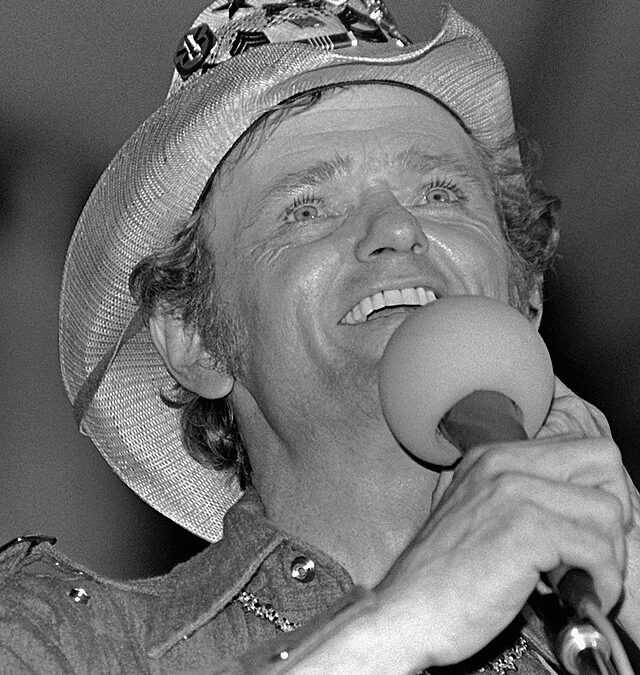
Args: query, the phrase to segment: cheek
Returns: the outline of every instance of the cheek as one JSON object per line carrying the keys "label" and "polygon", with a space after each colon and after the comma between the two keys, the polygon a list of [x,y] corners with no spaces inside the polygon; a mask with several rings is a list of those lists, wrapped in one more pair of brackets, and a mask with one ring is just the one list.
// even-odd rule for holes
{"label": "cheek", "polygon": [[243,265],[249,279],[251,292],[257,296],[266,298],[267,304],[281,304],[283,309],[292,304],[296,305],[311,297],[319,304],[328,287],[336,275],[336,266],[339,265],[341,244],[334,235],[302,244],[287,243],[283,244],[268,243],[257,245],[249,250],[244,258]]}
{"label": "cheek", "polygon": [[248,271],[246,290],[243,302],[254,325],[272,343],[278,342],[277,350],[292,359],[299,358],[304,352],[310,359],[312,353],[323,350],[322,344],[332,322],[338,322],[334,315],[337,293],[335,286],[341,263],[338,243],[326,240],[306,245],[288,247],[277,254],[260,252]]}
{"label": "cheek", "polygon": [[508,269],[509,251],[506,243],[502,234],[498,232],[479,230],[472,233],[469,237],[468,251],[472,258],[477,261],[479,266],[484,268],[488,273],[503,273]]}
{"label": "cheek", "polygon": [[470,264],[475,265],[475,274],[482,281],[487,293],[505,301],[509,300],[509,284],[511,264],[509,251],[502,241],[491,246],[477,246]]}
{"label": "cheek", "polygon": [[453,269],[463,276],[467,281],[481,284],[482,288],[495,294],[503,295],[508,292],[511,263],[510,253],[502,234],[482,224],[466,225],[462,227],[453,227],[443,230],[437,244],[446,252],[446,256]]}
{"label": "cheek", "polygon": [[253,346],[280,351],[290,351],[297,340],[296,335],[300,327],[299,308],[307,294],[307,288],[312,285],[312,270],[305,271],[305,267],[297,264],[293,264],[286,249],[271,249],[258,251],[253,260],[244,267],[244,276],[240,298],[242,310],[247,319],[249,331],[253,338]]}

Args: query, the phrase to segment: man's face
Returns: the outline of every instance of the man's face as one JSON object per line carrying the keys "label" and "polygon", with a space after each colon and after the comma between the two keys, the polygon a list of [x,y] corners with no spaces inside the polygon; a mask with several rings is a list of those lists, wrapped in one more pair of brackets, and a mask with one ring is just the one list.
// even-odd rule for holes
{"label": "man's face", "polygon": [[218,300],[235,309],[247,330],[242,381],[266,416],[277,426],[297,420],[306,428],[341,416],[352,419],[353,415],[378,416],[377,365],[390,335],[416,306],[442,296],[473,293],[508,301],[509,256],[498,222],[490,182],[471,139],[448,111],[427,97],[403,88],[380,85],[361,85],[330,94],[309,110],[287,117],[268,138],[224,172],[214,198],[207,206],[207,218],[219,285]]}

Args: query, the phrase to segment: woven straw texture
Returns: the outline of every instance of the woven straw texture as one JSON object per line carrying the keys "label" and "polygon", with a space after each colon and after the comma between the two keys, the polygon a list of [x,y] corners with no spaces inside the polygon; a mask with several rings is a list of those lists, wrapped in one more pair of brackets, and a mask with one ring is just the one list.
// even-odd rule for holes
{"label": "woven straw texture", "polygon": [[[239,136],[262,114],[288,97],[315,87],[346,82],[379,81],[402,83],[425,91],[454,111],[474,137],[492,146],[513,133],[511,105],[503,64],[480,32],[451,9],[445,12],[440,33],[429,43],[401,48],[394,44],[359,44],[356,48],[328,51],[302,44],[282,43],[255,48],[220,63],[183,83],[176,78],[166,103],[139,127],[106,169],[82,213],[68,251],[61,296],[60,325],[60,349],[63,378],[69,398],[73,402],[97,363],[118,343],[136,310],[127,290],[128,275],[139,260],[167,243],[191,212],[208,178]],[[154,508],[201,537],[213,541],[221,537],[222,516],[239,495],[238,486],[226,475],[203,467],[188,456],[182,444],[176,414],[162,403],[158,393],[174,385],[144,330],[124,345],[111,362],[80,424],[121,479]]]}

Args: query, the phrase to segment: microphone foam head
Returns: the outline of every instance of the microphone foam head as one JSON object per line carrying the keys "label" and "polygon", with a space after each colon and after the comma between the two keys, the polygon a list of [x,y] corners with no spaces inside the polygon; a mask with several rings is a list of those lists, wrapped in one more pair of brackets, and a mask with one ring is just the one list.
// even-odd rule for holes
{"label": "microphone foam head", "polygon": [[400,325],[390,339],[380,362],[379,387],[382,409],[388,425],[399,442],[412,454],[422,460],[438,466],[451,466],[460,456],[460,452],[437,431],[440,420],[454,404],[475,390],[489,390],[503,393],[517,404],[523,412],[525,429],[530,438],[536,434],[547,416],[554,390],[554,379],[551,361],[545,344],[534,326],[517,310],[501,302],[481,296],[454,296],[437,300],[414,312]]}

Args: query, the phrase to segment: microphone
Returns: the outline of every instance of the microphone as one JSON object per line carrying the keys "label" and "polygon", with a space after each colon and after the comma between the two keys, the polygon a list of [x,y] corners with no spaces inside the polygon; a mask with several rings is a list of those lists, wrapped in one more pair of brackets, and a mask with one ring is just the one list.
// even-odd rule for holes
{"label": "microphone", "polygon": [[[383,414],[393,434],[410,454],[435,467],[450,467],[468,450],[477,445],[492,442],[525,440],[534,436],[542,426],[550,408],[554,389],[553,367],[546,345],[537,331],[521,313],[506,304],[482,296],[456,296],[437,300],[414,312],[400,325],[389,340],[379,366],[379,391]],[[608,658],[607,640],[589,624],[581,632],[573,622],[565,631],[557,654],[570,673],[603,672],[588,669],[584,652],[595,653],[600,660]],[[591,576],[583,570],[561,568],[548,575],[563,605],[581,620],[585,619],[585,608],[590,601],[600,607]]]}
{"label": "microphone", "polygon": [[[520,425],[525,431],[511,431],[525,438],[533,437],[543,424],[549,410],[554,390],[554,377],[550,356],[542,338],[521,313],[506,304],[481,296],[455,296],[437,300],[414,312],[401,324],[390,338],[380,363],[379,388],[383,414],[394,435],[411,454],[431,464],[445,467],[453,464],[469,446],[485,442],[483,438],[469,438],[460,448],[439,433],[440,422],[458,402],[477,391],[498,392],[517,405],[523,416]],[[485,440],[514,440],[512,435],[498,439],[491,425],[485,425],[483,417],[477,416],[476,422],[494,437]]]}

